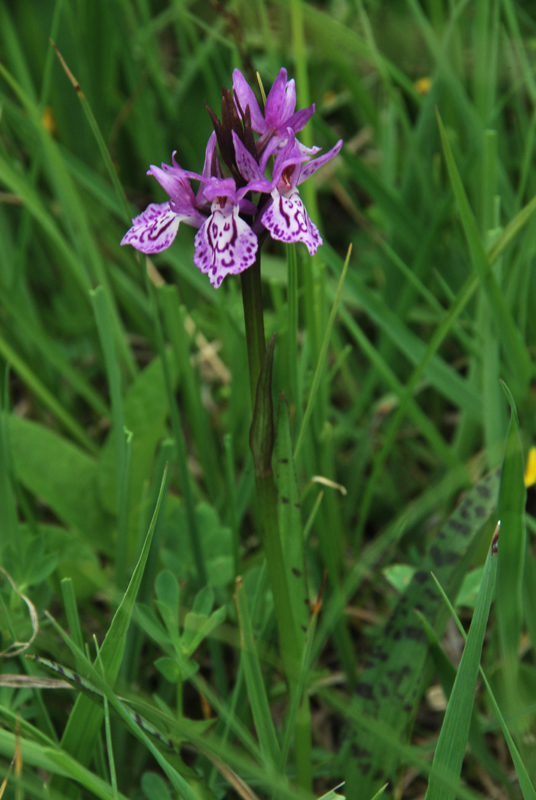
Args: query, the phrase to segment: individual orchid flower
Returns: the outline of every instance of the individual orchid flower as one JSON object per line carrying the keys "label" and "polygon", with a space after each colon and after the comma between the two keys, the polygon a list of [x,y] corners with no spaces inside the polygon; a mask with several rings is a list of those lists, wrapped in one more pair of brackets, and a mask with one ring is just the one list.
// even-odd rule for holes
{"label": "individual orchid flower", "polygon": [[[170,246],[175,238],[181,221],[198,228],[206,219],[199,211],[195,204],[195,198],[188,182],[171,175],[156,167],[151,167],[149,173],[154,175],[164,187],[164,181],[172,190],[172,199],[162,204],[150,204],[143,213],[133,218],[131,227],[121,241],[120,245],[129,244],[145,254],[152,254],[160,252]],[[161,180],[164,175],[165,181]]]}
{"label": "individual orchid flower", "polygon": [[219,166],[215,157],[216,138],[214,132],[210,137],[206,148],[204,169],[201,175],[182,169],[175,159],[175,153],[172,154],[173,167],[163,163],[160,168],[152,165],[147,173],[154,176],[170,197],[170,201],[160,204],[150,204],[144,212],[133,219],[131,228],[122,239],[121,245],[129,244],[146,254],[158,253],[170,246],[175,239],[181,221],[198,228],[204,224],[207,215],[200,212],[206,205],[201,184],[196,198],[190,184],[190,179],[202,180],[209,177],[213,168],[220,175]]}
{"label": "individual orchid flower", "polygon": [[250,190],[248,185],[237,191],[235,181],[231,178],[223,179],[214,177],[208,180],[203,192],[204,199],[212,203],[210,216],[204,223],[196,235],[195,244],[194,264],[204,273],[208,273],[210,282],[214,288],[218,288],[227,274],[239,274],[254,263],[258,247],[257,237],[245,220],[239,216],[240,211],[251,214],[256,212],[256,207],[249,201],[245,200],[244,195]]}
{"label": "individual orchid flower", "polygon": [[310,219],[301,198],[297,187],[338,153],[342,146],[342,139],[328,152],[312,160],[296,147],[294,132],[289,128],[287,132],[287,141],[276,157],[271,181],[267,180],[264,175],[266,157],[261,158],[260,165],[256,162],[237,137],[233,137],[238,168],[252,190],[271,194],[271,200],[260,211],[259,218],[260,224],[268,230],[272,238],[288,243],[300,241],[304,243],[311,256],[315,254],[319,245],[323,243],[316,226]]}
{"label": "individual orchid flower", "polygon": [[[287,137],[287,129],[291,129],[295,133],[303,129],[315,111],[315,104],[305,109],[295,112],[296,98],[295,83],[294,79],[287,81],[287,70],[282,67],[267,97],[263,116],[253,91],[238,68],[233,71],[233,91],[239,113],[243,116],[249,106],[252,129],[261,134],[257,144],[257,152],[261,154],[272,137],[276,137],[277,143],[282,143]],[[312,153],[317,152],[319,148],[306,148],[297,142],[298,149]]]}

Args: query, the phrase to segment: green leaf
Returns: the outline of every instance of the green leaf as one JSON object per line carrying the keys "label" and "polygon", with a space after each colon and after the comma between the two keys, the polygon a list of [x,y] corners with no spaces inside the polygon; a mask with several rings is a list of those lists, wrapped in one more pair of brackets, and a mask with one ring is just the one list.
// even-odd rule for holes
{"label": "green leaf", "polygon": [[53,431],[37,423],[11,415],[6,416],[6,420],[14,472],[19,482],[39,498],[66,524],[82,532],[87,539],[107,553],[110,546],[110,520],[104,513],[99,503],[97,490],[98,472],[98,462],[91,456]]}
{"label": "green leaf", "polygon": [[180,641],[183,649],[188,656],[192,655],[203,640],[209,636],[215,628],[219,627],[225,620],[226,616],[226,608],[222,607],[213,612],[209,617],[192,612],[187,613],[184,622],[184,631]]}
{"label": "green leaf", "polygon": [[147,800],[172,800],[170,793],[168,789],[167,785],[160,775],[152,772],[146,772],[142,775],[141,784],[143,792]]}
{"label": "green leaf", "polygon": [[182,667],[186,666],[186,661],[180,667],[175,658],[165,656],[158,659],[154,662],[154,665],[163,676],[167,680],[173,685],[177,684],[179,679],[186,680],[190,675],[195,673],[197,665],[195,664],[191,664],[191,669],[189,673]]}
{"label": "green leaf", "polygon": [[532,370],[531,361],[522,337],[506,305],[504,295],[501,291],[491,270],[490,263],[479,232],[477,223],[472,211],[442,123],[438,113],[438,121],[444,153],[452,186],[458,207],[462,224],[475,271],[485,292],[492,311],[505,357],[510,364],[513,372],[520,379],[522,387],[527,387]]}
{"label": "green leaf", "polygon": [[267,765],[271,770],[275,771],[281,766],[281,753],[273,722],[256,645],[254,638],[246,595],[244,589],[242,579],[238,577],[235,598],[240,629],[241,661],[243,665],[249,702],[261,750]]}
{"label": "green leaf", "polygon": [[[99,679],[101,669],[112,687],[118,675],[121,664],[135,601],[138,593],[164,495],[166,484],[166,473],[164,473],[156,506],[141,553],[126,591],[116,612],[100,649],[97,661]],[[103,715],[102,710],[94,705],[87,697],[80,695],[77,700],[70,716],[61,741],[62,749],[76,757],[81,764],[88,764],[92,754],[94,742],[102,723]],[[58,789],[71,796],[71,790],[65,782]]]}
{"label": "green leaf", "polygon": [[498,560],[490,547],[471,625],[458,671],[449,701],[434,757],[432,769],[425,800],[454,800],[470,730],[473,705],[484,639],[494,590]]}
{"label": "green leaf", "polygon": [[[130,496],[134,504],[143,494],[143,486],[152,474],[156,449],[165,432],[165,424],[168,413],[168,404],[161,360],[158,356],[140,373],[128,388],[123,401],[123,425],[132,433],[132,449],[130,469]],[[116,430],[110,433],[101,452],[98,476],[99,496],[105,508],[111,513],[117,513],[117,479]],[[174,387],[177,380],[176,371],[172,371],[172,361],[168,360]]]}
{"label": "green leaf", "polygon": [[501,522],[500,553],[497,580],[497,619],[503,671],[502,675],[505,687],[508,706],[508,714],[516,718],[521,708],[522,702],[518,694],[519,678],[519,651],[524,617],[523,600],[523,580],[526,549],[525,512],[526,498],[526,490],[524,482],[524,463],[522,446],[519,434],[516,409],[509,391],[506,389],[511,405],[511,417],[502,472],[498,511],[498,516]]}
{"label": "green leaf", "polygon": [[[461,584],[466,562],[471,555],[479,533],[497,503],[499,476],[497,471],[488,475],[468,493],[432,542],[410,584],[401,596],[365,666],[357,686],[356,707],[358,711],[378,720],[383,728],[400,741],[407,737],[427,679],[427,661],[428,645],[423,631],[412,611],[414,607],[421,612],[439,634],[444,628],[448,618],[448,612],[430,573],[434,573],[449,596],[455,597]],[[350,796],[371,796],[385,780],[394,780],[398,755],[379,740],[375,739],[367,728],[357,729],[355,736],[356,756],[352,762],[352,768],[346,779]]]}
{"label": "green leaf", "polygon": [[276,483],[278,495],[278,510],[279,524],[285,568],[287,570],[291,604],[290,612],[294,618],[296,636],[303,647],[309,622],[309,608],[306,582],[304,546],[301,516],[301,509],[297,485],[290,428],[289,408],[285,398],[281,395],[278,418],[275,455],[276,463]]}
{"label": "green leaf", "polygon": [[158,599],[158,608],[169,632],[171,629],[178,630],[179,626],[179,605],[180,599],[179,584],[173,573],[168,570],[159,573],[155,582],[155,592]]}

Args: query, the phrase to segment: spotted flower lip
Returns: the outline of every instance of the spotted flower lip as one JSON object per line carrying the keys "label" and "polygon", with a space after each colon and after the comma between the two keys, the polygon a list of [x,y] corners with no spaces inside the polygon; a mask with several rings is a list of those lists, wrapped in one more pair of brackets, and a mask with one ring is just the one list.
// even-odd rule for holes
{"label": "spotted flower lip", "polygon": [[306,245],[310,255],[315,255],[319,245],[323,243],[316,226],[310,219],[299,195],[298,186],[332,158],[338,154],[342,146],[342,139],[327,153],[313,160],[297,148],[293,130],[288,127],[286,142],[275,158],[271,182],[265,178],[261,167],[263,160],[258,165],[235,134],[233,138],[239,168],[251,187],[261,192],[270,193],[272,199],[263,208],[258,223],[268,230],[272,238],[289,243],[300,241]]}
{"label": "spotted flower lip", "polygon": [[[263,114],[252,90],[239,70],[233,71],[233,92],[222,90],[222,121],[208,108],[214,127],[206,146],[204,164],[201,174],[183,169],[172,153],[172,164],[152,165],[148,172],[162,187],[170,199],[163,203],[152,203],[132,221],[132,226],[121,241],[149,255],[161,252],[172,244],[182,222],[197,229],[193,262],[209,279],[213,287],[218,288],[227,275],[241,273],[255,262],[260,244],[267,232],[273,239],[289,243],[302,242],[313,256],[322,241],[316,225],[310,220],[297,187],[340,152],[342,139],[325,154],[317,155],[321,148],[304,146],[296,137],[314,113],[315,105],[296,112],[296,93],[294,79],[287,80],[287,70],[281,68],[267,97]],[[192,180],[198,184],[196,191],[192,188]],[[227,173],[222,172],[220,157]]]}
{"label": "spotted flower lip", "polygon": [[254,263],[258,248],[258,238],[246,221],[239,216],[240,206],[228,196],[219,195],[214,197],[211,214],[195,236],[194,264],[204,273],[208,273],[210,282],[214,288],[218,288],[227,274],[239,274]]}

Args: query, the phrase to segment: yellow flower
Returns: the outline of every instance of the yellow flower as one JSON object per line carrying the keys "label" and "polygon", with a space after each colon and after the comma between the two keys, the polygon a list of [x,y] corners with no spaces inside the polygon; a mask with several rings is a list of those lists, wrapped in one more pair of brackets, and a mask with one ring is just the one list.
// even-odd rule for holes
{"label": "yellow flower", "polygon": [[536,447],[532,446],[530,449],[528,454],[525,472],[524,481],[526,487],[531,486],[536,483]]}
{"label": "yellow flower", "polygon": [[432,84],[431,78],[427,77],[422,77],[415,81],[414,84],[415,88],[420,95],[426,95],[430,91]]}
{"label": "yellow flower", "polygon": [[47,105],[43,110],[42,116],[41,120],[43,125],[50,135],[53,136],[55,135],[56,129],[54,117],[52,111]]}

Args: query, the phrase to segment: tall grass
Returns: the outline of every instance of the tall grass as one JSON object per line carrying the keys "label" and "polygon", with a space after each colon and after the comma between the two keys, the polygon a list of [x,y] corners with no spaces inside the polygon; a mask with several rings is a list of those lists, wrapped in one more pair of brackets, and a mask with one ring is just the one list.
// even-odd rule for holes
{"label": "tall grass", "polygon": [[[536,204],[532,158],[536,129],[535,20],[530,3],[501,0],[465,2],[256,0],[209,4],[178,0],[19,0],[0,5],[0,651],[0,754],[6,797],[317,798],[339,786],[346,798],[372,798],[384,784],[399,797],[534,797],[535,576],[532,515],[525,510],[524,460],[535,438],[534,396]],[[262,258],[262,285],[267,339],[276,332],[272,382],[277,439],[274,463],[283,568],[280,584],[269,571],[249,440],[252,411],[240,285],[232,276],[216,291],[193,264],[193,231],[182,226],[173,247],[152,259],[118,245],[134,215],[165,196],[145,170],[176,155],[184,168],[199,172],[211,126],[205,103],[219,114],[222,86],[231,88],[233,67],[268,88],[282,65],[295,77],[299,108],[316,102],[317,112],[302,138],[327,150],[342,136],[341,154],[303,187],[302,196],[326,243],[312,259],[303,247],[266,246]],[[297,637],[280,634],[286,605]],[[498,518],[501,522],[497,556],[488,551]],[[466,650],[452,614],[470,631]]]}

